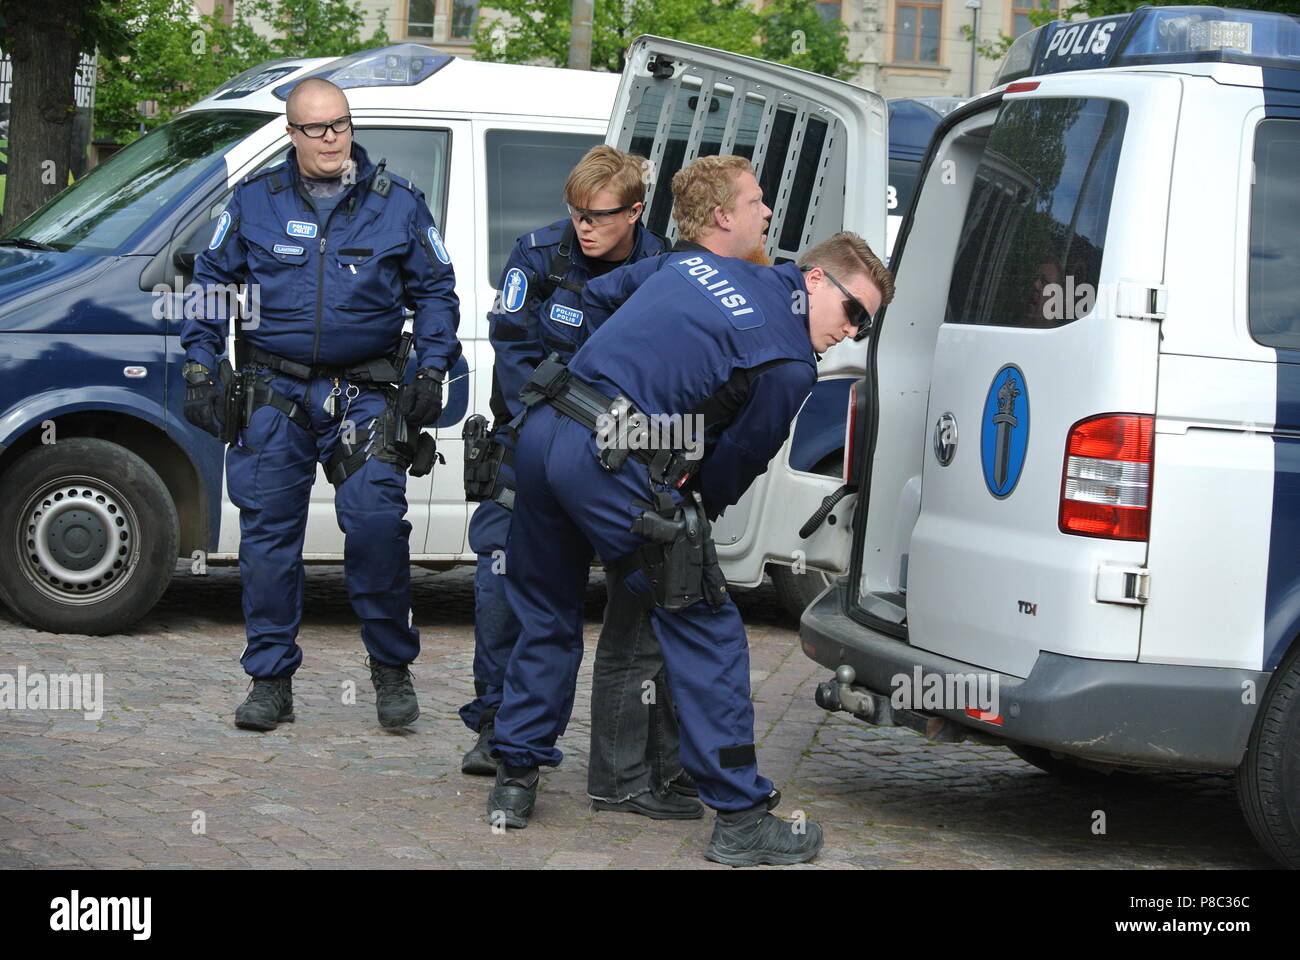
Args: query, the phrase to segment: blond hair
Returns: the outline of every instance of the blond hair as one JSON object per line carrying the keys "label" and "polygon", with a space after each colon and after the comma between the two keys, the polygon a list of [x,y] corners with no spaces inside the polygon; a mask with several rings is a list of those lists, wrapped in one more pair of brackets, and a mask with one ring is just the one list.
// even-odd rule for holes
{"label": "blond hair", "polygon": [[749,159],[732,155],[715,155],[698,158],[678,171],[672,178],[671,187],[674,200],[673,213],[680,238],[691,243],[697,241],[707,229],[714,226],[714,209],[720,206],[725,213],[732,210],[739,192],[738,177],[744,173],[755,174]]}
{"label": "blond hair", "polygon": [[862,238],[853,232],[844,231],[835,234],[810,248],[799,258],[798,265],[804,271],[817,267],[832,273],[842,282],[847,282],[848,278],[860,274],[865,274],[879,289],[882,295],[881,306],[889,303],[894,297],[894,280],[890,271]]}
{"label": "blond hair", "polygon": [[571,171],[564,188],[565,201],[575,206],[582,206],[597,193],[607,188],[613,190],[621,206],[629,206],[645,200],[647,162],[643,158],[602,144],[592,148]]}

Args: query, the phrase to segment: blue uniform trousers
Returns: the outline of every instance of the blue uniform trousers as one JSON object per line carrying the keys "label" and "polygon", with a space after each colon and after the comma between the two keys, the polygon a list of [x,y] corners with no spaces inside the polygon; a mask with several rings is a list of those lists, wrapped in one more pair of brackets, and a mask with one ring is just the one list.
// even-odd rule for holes
{"label": "blue uniform trousers", "polygon": [[[269,381],[272,389],[303,406],[312,421],[310,434],[270,405],[256,409],[238,444],[227,449],[227,482],[230,498],[240,510],[240,566],[248,643],[240,662],[253,677],[291,676],[301,662],[302,652],[296,641],[302,617],[304,586],[303,548],[310,494],[317,473],[316,464],[326,462],[337,444],[341,430],[352,424],[357,436],[386,408],[383,390],[358,385],[360,393],[349,403],[343,395],[338,398],[338,412],[330,418],[321,406],[334,384],[323,378],[307,381],[277,375]],[[338,525],[345,535],[345,582],[366,650],[379,662],[397,665],[413,662],[419,651],[419,633],[412,625],[410,600],[409,537],[412,526],[406,521],[405,472],[372,457],[335,490],[335,508]]]}
{"label": "blue uniform trousers", "polygon": [[500,705],[506,668],[520,631],[520,624],[509,604],[505,591],[505,550],[511,523],[511,512],[492,500],[477,503],[469,524],[469,544],[478,556],[474,582],[475,614],[475,647],[473,669],[476,698],[460,708],[459,715],[470,729],[478,733],[486,716],[490,716]]}
{"label": "blue uniform trousers", "polygon": [[[628,530],[638,512],[632,501],[646,499],[649,490],[644,466],[630,458],[616,474],[602,470],[596,459],[596,442],[591,431],[545,407],[538,407],[523,426],[516,463],[519,487],[508,548],[507,595],[523,627],[507,669],[503,702],[496,717],[492,751],[511,766],[558,765],[563,755],[554,746],[570,718],[583,649],[583,604],[589,553],[593,547],[607,565],[630,553],[644,542]],[[698,783],[701,799],[719,811],[748,809],[765,801],[773,787],[759,775],[753,757],[753,708],[750,700],[748,645],[740,615],[730,599],[715,613],[703,601],[674,614],[657,607],[652,612],[653,628],[661,644],[681,726],[681,761]],[[629,578],[629,585],[644,593],[645,579],[639,571]]]}

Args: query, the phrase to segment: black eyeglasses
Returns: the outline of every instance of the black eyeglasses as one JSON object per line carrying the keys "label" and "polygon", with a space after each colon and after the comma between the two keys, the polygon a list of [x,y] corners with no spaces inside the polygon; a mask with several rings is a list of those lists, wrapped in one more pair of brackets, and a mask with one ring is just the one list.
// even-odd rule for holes
{"label": "black eyeglasses", "polygon": [[566,207],[571,218],[579,222],[586,222],[598,227],[610,222],[617,215],[631,210],[637,204],[635,203],[604,210],[590,210],[575,206],[566,202]]}
{"label": "black eyeglasses", "polygon": [[289,126],[302,132],[305,136],[315,139],[322,138],[328,128],[337,134],[342,134],[352,128],[352,119],[349,114],[328,123],[320,122],[301,124],[287,121]]}
{"label": "black eyeglasses", "polygon": [[843,303],[843,307],[851,325],[857,329],[853,341],[861,341],[869,334],[873,323],[873,316],[858,299],[845,288],[831,273],[823,268],[823,273],[839,290],[847,299]]}

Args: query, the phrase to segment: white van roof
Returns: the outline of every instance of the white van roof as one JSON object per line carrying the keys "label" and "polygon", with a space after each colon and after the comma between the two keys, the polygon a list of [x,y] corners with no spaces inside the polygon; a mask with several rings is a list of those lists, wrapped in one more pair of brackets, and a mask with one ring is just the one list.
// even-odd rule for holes
{"label": "white van roof", "polygon": [[[450,56],[419,44],[402,44],[365,51],[343,58],[301,58],[270,61],[248,70],[186,111],[243,109],[283,114],[288,87],[309,76],[323,76],[344,86],[352,110],[393,109],[447,113],[525,115],[608,120],[620,78],[613,73],[474,61]],[[413,75],[424,77],[411,83],[411,64],[417,65]]]}

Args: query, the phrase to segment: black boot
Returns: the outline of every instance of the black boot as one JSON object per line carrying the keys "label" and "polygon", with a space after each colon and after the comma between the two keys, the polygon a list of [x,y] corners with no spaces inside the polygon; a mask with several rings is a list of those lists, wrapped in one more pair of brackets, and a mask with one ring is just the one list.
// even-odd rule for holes
{"label": "black boot", "polygon": [[538,767],[510,767],[503,762],[496,768],[496,784],[489,794],[486,808],[489,821],[493,826],[502,825],[519,829],[525,828],[534,807],[540,776]]}
{"label": "black boot", "polygon": [[710,843],[705,853],[706,859],[736,867],[766,864],[794,864],[813,859],[822,847],[824,838],[821,826],[813,820],[787,821],[768,813],[768,803],[764,803],[747,810],[734,812],[718,812]]}
{"label": "black boot", "polygon": [[634,813],[658,820],[675,819],[697,819],[703,817],[704,807],[698,800],[677,794],[670,790],[662,789],[649,791],[621,801],[611,801],[603,799],[593,798],[592,803],[593,809],[599,811],[616,811]]}
{"label": "black boot", "polygon": [[463,774],[474,775],[495,775],[498,763],[490,756],[490,741],[493,735],[495,710],[489,710],[483,714],[476,744],[463,757],[461,770]]}
{"label": "black boot", "polygon": [[291,722],[295,720],[290,676],[283,677],[253,678],[251,691],[245,700],[235,711],[235,723],[238,728],[262,731],[274,730],[280,722]]}
{"label": "black boot", "polygon": [[412,724],[419,716],[418,702],[410,677],[409,665],[390,665],[379,662],[372,657],[368,661],[376,694],[378,721],[385,727],[398,727]]}

